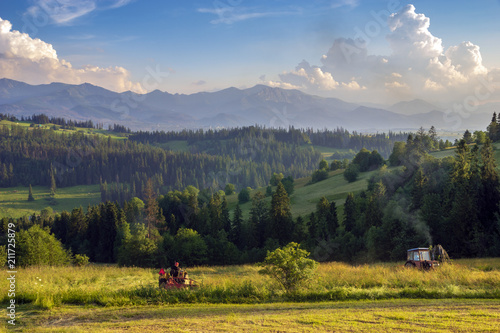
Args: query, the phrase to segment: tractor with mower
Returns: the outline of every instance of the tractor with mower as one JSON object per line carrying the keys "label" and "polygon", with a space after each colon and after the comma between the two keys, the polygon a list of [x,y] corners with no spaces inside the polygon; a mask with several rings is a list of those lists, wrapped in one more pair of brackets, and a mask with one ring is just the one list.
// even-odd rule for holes
{"label": "tractor with mower", "polygon": [[431,250],[428,248],[415,248],[407,250],[407,260],[404,267],[413,268],[417,268],[425,270],[429,270],[439,266],[439,261],[431,259]]}
{"label": "tractor with mower", "polygon": [[170,274],[166,273],[162,268],[159,273],[159,289],[165,289],[169,290],[174,289],[182,289],[187,288],[191,289],[199,287],[196,281],[188,277],[187,271],[180,270],[174,274]]}

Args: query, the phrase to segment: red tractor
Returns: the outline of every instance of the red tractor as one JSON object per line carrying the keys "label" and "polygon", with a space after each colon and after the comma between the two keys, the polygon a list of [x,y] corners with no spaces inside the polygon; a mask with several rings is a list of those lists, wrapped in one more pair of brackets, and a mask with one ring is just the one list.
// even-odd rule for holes
{"label": "red tractor", "polygon": [[410,267],[417,268],[425,270],[428,270],[439,266],[439,262],[435,260],[431,260],[431,253],[429,248],[415,248],[407,250],[407,260],[404,267]]}
{"label": "red tractor", "polygon": [[189,278],[187,272],[180,270],[178,276],[172,276],[168,274],[162,269],[159,274],[159,285],[160,289],[170,289],[195,288],[199,286],[194,280]]}

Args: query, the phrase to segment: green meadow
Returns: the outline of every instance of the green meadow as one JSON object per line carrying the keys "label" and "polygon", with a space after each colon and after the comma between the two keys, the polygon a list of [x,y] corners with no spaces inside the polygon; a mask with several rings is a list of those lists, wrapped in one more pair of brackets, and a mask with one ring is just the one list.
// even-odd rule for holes
{"label": "green meadow", "polygon": [[56,205],[50,205],[50,188],[42,186],[33,186],[32,190],[35,201],[29,203],[28,199],[29,187],[18,187],[0,188],[0,218],[5,217],[12,217],[16,218],[35,213],[39,214],[41,210],[47,207],[51,207],[54,211],[59,212],[65,210],[70,212],[73,208],[81,206],[85,208],[89,205],[97,205],[101,200],[99,185],[81,185],[72,187],[58,188],[56,192]]}
{"label": "green meadow", "polygon": [[[500,327],[500,258],[458,260],[428,272],[404,268],[402,262],[354,266],[337,262],[321,263],[315,277],[295,293],[287,295],[275,285],[271,279],[258,273],[259,267],[251,265],[215,267],[188,267],[189,276],[198,282],[199,288],[191,290],[160,290],[157,285],[158,269],[126,268],[102,265],[92,265],[85,267],[33,267],[18,269],[16,274],[17,330],[26,332],[147,331],[154,329],[181,331],[254,331],[261,332],[346,331],[498,331]],[[1,290],[7,290],[7,279],[0,281]],[[5,292],[2,302],[5,306],[9,300]]]}
{"label": "green meadow", "polygon": [[[89,135],[93,135],[97,134],[106,137],[110,137],[114,139],[122,140],[127,138],[127,134],[111,132],[105,129],[100,129],[84,128],[76,127],[73,129],[62,129],[60,125],[48,124],[43,124],[41,125],[37,125],[38,127],[43,129],[50,130],[54,127],[56,128],[56,133],[74,133],[78,132],[83,133]],[[25,127],[29,128],[31,124],[30,122],[14,122],[6,120],[0,120],[0,126],[4,125],[7,126],[18,126]]]}

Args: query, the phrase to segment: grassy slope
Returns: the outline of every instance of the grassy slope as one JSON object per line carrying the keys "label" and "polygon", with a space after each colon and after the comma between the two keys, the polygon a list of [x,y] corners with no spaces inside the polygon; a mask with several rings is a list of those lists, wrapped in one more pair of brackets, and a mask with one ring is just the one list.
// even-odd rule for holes
{"label": "grassy slope", "polygon": [[[21,217],[25,215],[40,211],[50,205],[46,199],[49,197],[49,188],[41,186],[33,187],[34,202],[28,202],[28,187],[20,187],[0,188],[0,218],[5,217]],[[89,205],[94,205],[100,203],[100,198],[99,185],[92,185],[90,186],[80,185],[72,187],[59,188],[56,195],[57,205],[51,206],[54,211],[60,212],[64,210],[69,211],[76,207],[82,206],[84,208]],[[126,134],[115,133],[105,130],[81,128],[75,128],[75,130],[65,129],[60,129],[61,126],[55,125],[59,129],[55,133],[70,133],[81,132],[87,134],[97,134],[103,137],[110,137],[113,139],[122,140],[126,138]],[[14,122],[2,120],[0,125],[13,125],[27,127],[31,126],[29,122]],[[48,130],[54,125],[50,124],[46,124],[41,127]]]}
{"label": "grassy slope", "polygon": [[[311,177],[302,178],[295,180],[295,186],[294,191],[290,198],[292,207],[292,213],[295,219],[299,215],[304,216],[310,213],[316,209],[316,205],[323,195],[330,201],[334,200],[338,206],[343,205],[348,193],[356,193],[366,189],[368,180],[376,171],[361,173],[359,179],[353,183],[349,183],[344,179],[342,170],[338,170],[329,173],[329,178],[323,181],[310,185]],[[229,208],[234,209],[238,200],[236,193],[227,197]],[[251,207],[251,201],[241,205],[244,218],[248,218]],[[258,191],[265,193],[265,188],[259,188],[251,192],[252,197]],[[265,199],[270,203],[271,197]]]}
{"label": "grassy slope", "polygon": [[[70,133],[81,132],[87,134],[97,134],[106,137],[111,136],[112,139],[116,139],[121,140],[126,139],[127,135],[122,133],[118,133],[110,132],[106,130],[102,129],[98,129],[80,128],[76,127],[75,129],[61,129],[61,125],[54,125],[59,129],[55,133]],[[6,120],[0,120],[0,126],[5,125],[9,126],[13,125],[25,127],[29,127],[31,123],[29,122],[13,122]],[[54,126],[53,124],[45,124],[40,126],[41,128],[49,130]]]}
{"label": "grassy slope", "polygon": [[[32,188],[35,202],[28,202],[28,187],[0,188],[0,218],[5,217],[19,217],[39,211],[49,206],[49,202],[46,200],[49,196],[50,191],[48,187],[38,186]],[[71,187],[61,188],[57,189],[56,196],[57,205],[51,206],[54,211],[60,212],[64,210],[71,211],[73,208],[81,206],[85,208],[89,205],[94,205],[99,203],[101,199],[100,194],[99,185],[94,185],[86,186],[82,185]]]}
{"label": "grassy slope", "polygon": [[[453,157],[455,156],[456,149],[454,147],[441,151],[434,152],[430,153],[430,155],[436,158],[442,158],[450,156]],[[497,162],[497,170],[500,170],[500,142],[498,142],[493,144],[494,150],[494,155],[495,159]]]}

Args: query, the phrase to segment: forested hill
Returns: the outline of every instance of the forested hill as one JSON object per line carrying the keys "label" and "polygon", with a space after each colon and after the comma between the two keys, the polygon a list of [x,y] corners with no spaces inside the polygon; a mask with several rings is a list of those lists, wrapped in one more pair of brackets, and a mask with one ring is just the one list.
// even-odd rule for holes
{"label": "forested hill", "polygon": [[[293,129],[275,130],[253,127],[237,130],[182,133],[136,133],[135,139],[120,140],[100,135],[13,126],[4,126],[0,131],[2,174],[9,181],[47,181],[50,188],[73,182],[101,182],[105,197],[109,180],[120,195],[102,198],[107,202],[88,207],[86,214],[82,207],[56,215],[42,214],[18,219],[15,223],[17,230],[46,227],[72,252],[86,254],[93,261],[152,267],[179,260],[189,265],[213,264],[219,265],[260,261],[267,251],[292,241],[303,244],[317,260],[334,260],[359,262],[401,260],[408,248],[441,244],[455,257],[500,256],[500,182],[494,150],[500,138],[500,125],[495,114],[487,131],[465,132],[453,155],[443,151],[434,131],[420,131],[395,145],[389,158],[391,169],[377,152],[363,149],[341,170],[330,167],[310,143],[317,134]],[[302,184],[294,190],[294,175],[314,170],[310,182],[296,180]],[[291,207],[305,202],[313,204],[294,216]],[[362,173],[363,181],[351,182],[348,170]],[[181,143],[177,153],[158,146]],[[247,184],[270,185],[265,189],[250,191]],[[0,226],[4,229],[13,219],[3,218]],[[436,158],[428,153],[447,153],[446,157]],[[328,144],[329,133],[322,133],[323,144]],[[203,150],[199,152],[181,151],[187,147]],[[167,186],[157,195],[158,183]],[[129,197],[141,194],[143,200]]]}
{"label": "forested hill", "polygon": [[[146,181],[151,178],[161,194],[173,189],[182,189],[189,185],[199,188],[223,189],[227,183],[233,183],[239,189],[247,187],[258,187],[266,185],[274,172],[295,178],[309,176],[316,168],[322,155],[313,147],[317,145],[331,147],[360,149],[364,147],[380,150],[383,156],[387,157],[395,141],[401,140],[406,134],[380,134],[373,136],[351,133],[343,129],[332,131],[319,131],[290,129],[267,129],[255,126],[233,129],[207,130],[172,132],[143,132],[129,133],[128,129],[116,126],[103,135],[102,129],[88,128],[88,124],[81,130],[62,129],[68,124],[56,125],[48,123],[46,117],[34,116],[34,120],[43,120],[43,127],[4,121],[0,125],[0,187],[38,185],[50,186],[53,178],[57,187],[96,184],[108,185],[114,183],[113,189],[122,193],[119,201],[142,195]],[[123,137],[115,138],[110,135],[119,130],[124,131]]]}
{"label": "forested hill", "polygon": [[[409,133],[404,132],[394,133],[363,134],[356,132],[350,132],[343,128],[331,130],[296,129],[292,127],[285,129],[268,129],[256,126],[242,128],[209,130],[185,130],[178,132],[171,131],[167,132],[163,131],[147,132],[140,131],[132,134],[129,139],[133,141],[156,144],[167,144],[173,142],[183,141],[187,143],[189,152],[204,152],[221,155],[233,155],[238,156],[245,153],[249,140],[262,139],[270,143],[277,142],[299,146],[308,145],[321,146],[339,149],[351,149],[356,152],[363,148],[377,151],[387,159],[390,154],[395,141],[405,141]],[[262,144],[257,142],[254,148],[260,151]],[[261,160],[266,158],[262,155]]]}

